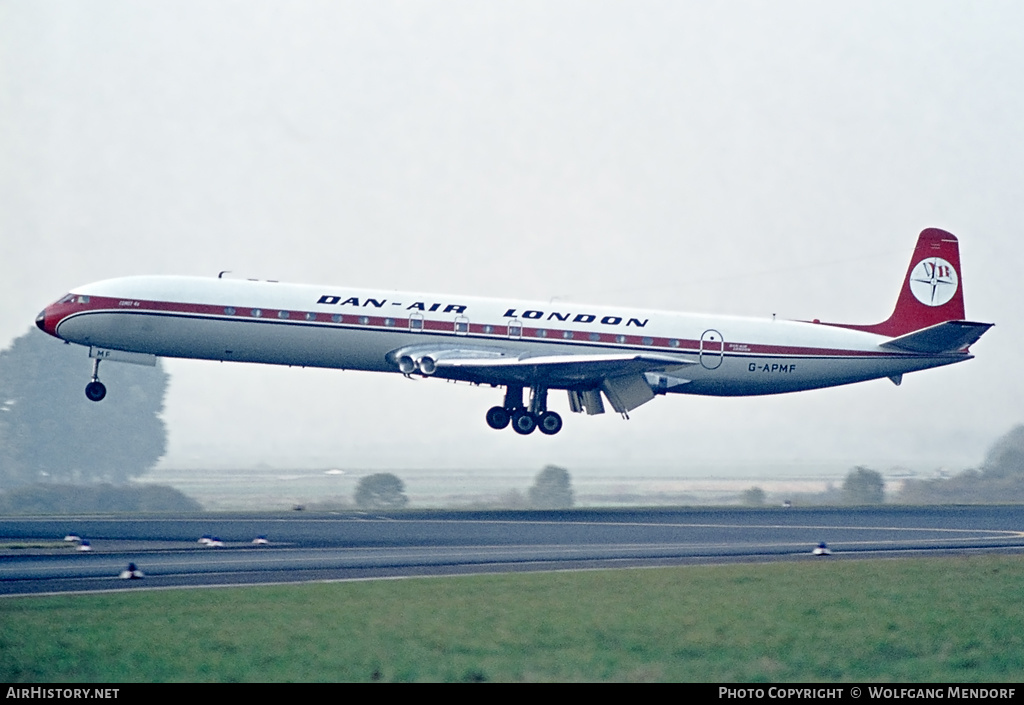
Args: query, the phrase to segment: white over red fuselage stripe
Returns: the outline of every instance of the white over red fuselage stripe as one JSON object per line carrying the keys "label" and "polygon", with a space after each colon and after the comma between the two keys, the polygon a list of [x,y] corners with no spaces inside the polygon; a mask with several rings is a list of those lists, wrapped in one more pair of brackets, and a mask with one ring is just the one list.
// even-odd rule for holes
{"label": "white over red fuselage stripe", "polygon": [[[410,331],[409,315],[385,316],[368,313],[327,313],[310,310],[257,307],[241,305],[225,306],[207,304],[133,300],[129,306],[125,300],[102,297],[89,297],[88,303],[55,304],[47,311],[47,331],[57,335],[61,323],[74,317],[98,313],[150,314],[285,325],[315,325],[350,328]],[[659,336],[619,332],[602,332],[595,327],[560,328],[545,326],[531,326],[520,320],[520,332],[516,339],[590,347],[616,347],[641,350],[658,349],[669,352],[696,352],[702,347],[699,339]],[[869,357],[907,358],[920,355],[889,350],[761,344],[753,342],[723,341],[724,354],[740,356]],[[482,323],[466,322],[466,331],[458,334],[486,340],[506,341],[510,335],[510,325],[506,322]],[[423,332],[456,334],[455,323],[458,316],[447,319],[421,317]],[[772,324],[781,325],[794,322],[784,321]],[[718,324],[719,328],[729,329],[727,325]],[[653,313],[639,310],[640,315]]]}

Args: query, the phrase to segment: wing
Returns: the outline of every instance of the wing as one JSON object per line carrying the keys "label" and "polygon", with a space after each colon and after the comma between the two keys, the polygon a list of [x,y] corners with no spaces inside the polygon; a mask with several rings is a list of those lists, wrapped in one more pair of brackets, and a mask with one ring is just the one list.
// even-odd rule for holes
{"label": "wing", "polygon": [[394,351],[387,356],[402,371],[408,373],[418,371],[423,374],[493,385],[536,386],[570,390],[570,401],[573,406],[573,392],[577,392],[577,400],[592,413],[600,413],[600,398],[593,395],[596,390],[603,391],[616,411],[624,413],[652,399],[657,391],[663,391],[689,382],[677,376],[681,370],[696,363],[681,356],[652,353],[565,354],[541,355],[518,354],[501,348],[468,346],[459,348],[418,346]]}

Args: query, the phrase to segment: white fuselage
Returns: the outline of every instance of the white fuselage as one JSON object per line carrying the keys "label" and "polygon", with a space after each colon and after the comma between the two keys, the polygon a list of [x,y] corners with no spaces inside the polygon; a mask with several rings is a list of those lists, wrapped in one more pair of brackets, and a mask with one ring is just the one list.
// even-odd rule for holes
{"label": "white fuselage", "polygon": [[[638,310],[570,303],[544,303],[418,293],[205,278],[145,276],[107,280],[81,287],[46,309],[41,328],[65,340],[98,348],[173,357],[389,372],[398,372],[394,351],[422,345],[468,347],[518,357],[643,353],[676,356],[685,367],[684,384],[667,383],[657,391],[712,395],[761,395],[826,387],[885,377],[970,359],[966,351],[937,354],[906,352],[880,347],[888,337],[826,324]],[[492,384],[521,383],[512,371],[507,378],[462,368],[439,370],[436,376]]]}

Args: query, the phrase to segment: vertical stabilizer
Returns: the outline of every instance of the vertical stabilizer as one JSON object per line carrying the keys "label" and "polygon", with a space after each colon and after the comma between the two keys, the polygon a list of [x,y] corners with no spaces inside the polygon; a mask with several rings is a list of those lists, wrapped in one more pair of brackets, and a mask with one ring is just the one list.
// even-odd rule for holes
{"label": "vertical stabilizer", "polygon": [[956,237],[945,231],[935,228],[928,228],[921,232],[892,315],[884,322],[872,325],[840,325],[843,327],[896,337],[947,321],[965,319],[962,278],[958,242]]}

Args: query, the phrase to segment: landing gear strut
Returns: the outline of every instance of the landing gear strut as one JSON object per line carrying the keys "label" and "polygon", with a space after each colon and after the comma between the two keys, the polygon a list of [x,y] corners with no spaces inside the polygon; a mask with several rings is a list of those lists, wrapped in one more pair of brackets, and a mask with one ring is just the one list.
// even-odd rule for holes
{"label": "landing gear strut", "polygon": [[90,401],[97,402],[101,401],[106,396],[106,387],[98,378],[98,370],[100,361],[98,358],[93,360],[93,367],[91,381],[87,385],[85,389],[86,396]]}
{"label": "landing gear strut", "polygon": [[488,425],[495,429],[503,429],[511,424],[514,431],[521,435],[528,435],[538,428],[546,435],[553,435],[559,432],[563,426],[561,417],[557,413],[546,410],[547,387],[532,386],[529,407],[523,403],[523,388],[509,385],[506,390],[503,406],[495,406],[488,410],[486,417]]}

